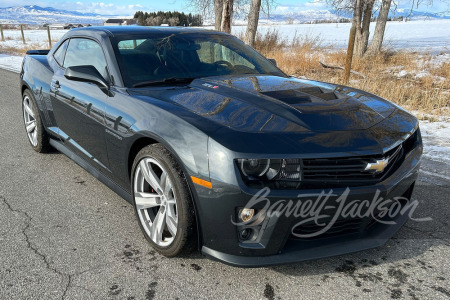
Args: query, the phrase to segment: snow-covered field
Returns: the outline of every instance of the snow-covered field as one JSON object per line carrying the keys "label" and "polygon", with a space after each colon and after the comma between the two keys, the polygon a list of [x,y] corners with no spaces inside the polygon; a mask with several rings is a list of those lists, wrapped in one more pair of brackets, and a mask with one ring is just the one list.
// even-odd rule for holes
{"label": "snow-covered field", "polygon": [[[435,53],[450,53],[450,20],[434,20],[422,21],[398,22],[388,22],[385,35],[385,45],[398,49],[408,49],[420,51],[429,51]],[[351,24],[349,23],[333,24],[304,24],[282,25],[259,25],[258,32],[263,33],[273,29],[278,30],[282,36],[289,40],[295,37],[303,37],[308,36],[313,38],[319,37],[323,46],[332,46],[335,48],[346,48]],[[24,33],[27,43],[40,48],[48,48],[48,43],[47,32],[44,30],[25,30]],[[0,42],[0,46],[17,48],[21,48],[25,47],[22,42],[19,30],[4,30],[5,42]],[[60,39],[68,30],[51,30],[51,37],[54,41]],[[238,35],[245,32],[246,26],[234,26],[232,30],[233,34]],[[375,23],[371,23],[371,34],[374,31]],[[204,27],[211,30],[214,27]]]}
{"label": "snow-covered field", "polygon": [[[398,49],[413,49],[419,51],[430,51],[435,53],[444,52],[450,52],[450,20],[434,20],[424,21],[399,22],[388,22],[386,27],[385,36],[385,45]],[[319,37],[323,46],[332,46],[336,48],[347,48],[349,32],[351,25],[350,23],[331,24],[304,24],[282,25],[259,25],[258,32],[263,33],[275,29],[281,33],[281,36],[292,39],[296,36],[300,36]],[[246,26],[235,26],[231,29],[233,34],[238,35],[245,32]],[[372,22],[370,28],[371,38],[376,24]]]}
{"label": "snow-covered field", "polygon": [[[0,41],[0,51],[2,46],[7,47],[11,47],[16,49],[20,49],[31,45],[36,46],[43,49],[48,49],[48,38],[46,30],[24,30],[24,34],[25,38],[27,44],[23,44],[20,30],[4,30],[4,36],[5,40],[4,42]],[[63,36],[68,30],[51,30],[51,37],[53,44]]]}

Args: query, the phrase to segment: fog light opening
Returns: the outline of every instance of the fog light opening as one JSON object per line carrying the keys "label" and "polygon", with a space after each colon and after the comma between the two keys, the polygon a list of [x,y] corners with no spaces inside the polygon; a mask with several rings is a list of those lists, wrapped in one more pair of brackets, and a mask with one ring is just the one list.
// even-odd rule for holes
{"label": "fog light opening", "polygon": [[250,221],[251,221],[255,214],[255,210],[254,209],[244,208],[240,211],[239,216],[241,220],[242,221],[246,223]]}
{"label": "fog light opening", "polygon": [[253,234],[253,229],[249,228],[245,228],[239,232],[239,236],[240,240],[245,241],[246,241],[252,238]]}

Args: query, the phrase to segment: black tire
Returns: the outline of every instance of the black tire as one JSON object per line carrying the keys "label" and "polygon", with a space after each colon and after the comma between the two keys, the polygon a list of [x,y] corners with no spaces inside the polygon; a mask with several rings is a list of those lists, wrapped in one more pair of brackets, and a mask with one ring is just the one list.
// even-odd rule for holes
{"label": "black tire", "polygon": [[[32,148],[37,152],[41,153],[45,153],[50,152],[52,148],[50,145],[49,138],[47,132],[46,132],[41,119],[38,108],[37,103],[32,93],[26,88],[22,96],[22,113],[28,140]],[[25,112],[25,106],[24,104],[26,100],[32,105],[29,107],[33,113],[33,117],[32,117],[35,121],[36,131],[35,140],[35,144],[33,144],[32,139],[29,135],[27,131]]]}
{"label": "black tire", "polygon": [[[136,156],[132,167],[131,180],[131,186],[133,194],[133,200],[136,216],[140,227],[145,237],[156,251],[167,257],[179,256],[188,254],[194,250],[196,246],[196,233],[195,212],[190,191],[184,174],[178,164],[169,151],[160,144],[153,144],[143,148]],[[173,194],[176,200],[176,209],[178,217],[177,232],[170,245],[164,247],[157,244],[153,241],[145,229],[140,218],[138,209],[136,205],[135,188],[135,183],[136,169],[143,159],[149,158],[155,160],[164,168],[172,184]]]}

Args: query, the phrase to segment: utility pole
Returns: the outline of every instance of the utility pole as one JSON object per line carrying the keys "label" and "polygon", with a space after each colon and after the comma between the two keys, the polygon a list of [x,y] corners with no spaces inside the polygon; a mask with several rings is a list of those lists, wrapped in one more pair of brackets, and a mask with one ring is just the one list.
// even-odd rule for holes
{"label": "utility pole", "polygon": [[6,41],[4,39],[3,28],[1,23],[0,25],[0,29],[1,37],[1,41]]}
{"label": "utility pole", "polygon": [[26,44],[25,37],[24,38],[23,24],[20,24],[20,27],[22,39],[23,44]]}
{"label": "utility pole", "polygon": [[49,49],[53,48],[52,47],[52,44],[50,30],[50,26],[47,26],[48,41],[49,45]]}

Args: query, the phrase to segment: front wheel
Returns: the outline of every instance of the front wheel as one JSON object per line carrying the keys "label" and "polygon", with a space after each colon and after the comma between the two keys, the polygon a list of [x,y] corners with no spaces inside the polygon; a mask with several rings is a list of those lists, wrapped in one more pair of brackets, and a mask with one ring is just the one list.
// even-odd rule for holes
{"label": "front wheel", "polygon": [[189,189],[187,185],[185,176],[168,150],[158,143],[143,148],[135,158],[132,170],[132,186],[135,209],[140,226],[146,238],[158,252],[168,257],[172,257],[192,250],[194,244],[195,224],[194,211]]}

